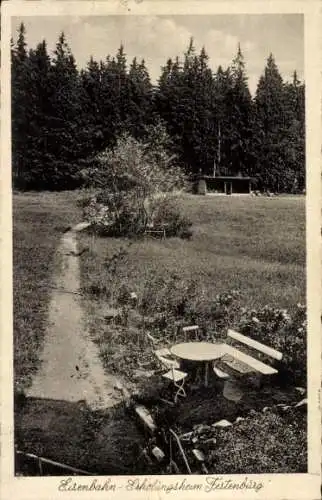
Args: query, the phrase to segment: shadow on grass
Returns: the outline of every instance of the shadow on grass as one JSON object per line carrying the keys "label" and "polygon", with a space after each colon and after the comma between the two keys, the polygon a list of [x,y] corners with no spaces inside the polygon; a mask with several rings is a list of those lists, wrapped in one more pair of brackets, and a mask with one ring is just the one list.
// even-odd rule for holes
{"label": "shadow on grass", "polygon": [[[83,400],[75,403],[57,400],[17,397],[15,403],[15,445],[21,451],[34,454],[87,472],[91,475],[125,475],[160,474],[155,465],[150,466],[142,459],[141,452],[147,445],[149,438],[139,426],[132,408],[137,404],[143,404],[150,412],[159,430],[167,433],[170,426],[180,434],[191,431],[196,426],[209,426],[223,419],[234,422],[237,417],[251,418],[266,407],[276,406],[278,403],[291,404],[299,400],[299,394],[294,388],[264,387],[259,391],[250,387],[244,386],[242,398],[237,402],[227,400],[223,395],[223,383],[219,382],[207,388],[187,389],[187,398],[183,399],[174,407],[161,402],[159,397],[172,398],[169,389],[161,385],[153,376],[149,381],[142,382],[143,390],[133,396],[133,404],[128,412],[122,403],[105,411],[92,411]],[[37,471],[18,459],[15,469],[16,474],[30,476],[37,475]],[[293,424],[294,414],[282,412],[283,429]],[[273,463],[272,471],[279,472],[280,466],[286,473],[289,465]],[[66,475],[66,473],[52,471],[49,466],[48,473],[45,468],[44,475]],[[223,441],[223,453],[226,446]],[[228,473],[225,468],[221,473]]]}
{"label": "shadow on grass", "polygon": [[259,390],[248,383],[241,385],[242,395],[240,401],[232,401],[225,398],[223,394],[224,382],[217,380],[208,387],[201,387],[193,389],[186,388],[187,398],[181,399],[179,404],[175,406],[167,406],[160,402],[160,396],[166,399],[171,399],[171,394],[160,383],[160,379],[152,377],[148,385],[142,386],[139,394],[134,398],[137,402],[145,405],[153,414],[157,424],[161,427],[175,427],[181,432],[191,431],[194,426],[202,424],[210,425],[222,419],[232,422],[238,417],[245,417],[253,410],[262,411],[264,407],[270,407],[279,404],[291,404],[299,401],[300,396],[297,390],[292,386],[284,387],[280,385],[265,385]]}
{"label": "shadow on grass", "polygon": [[[141,449],[145,442],[144,435],[139,431],[133,418],[126,413],[122,404],[105,411],[93,411],[82,401],[71,403],[66,401],[45,399],[18,397],[15,402],[15,444],[18,450],[56,461],[75,468],[81,469],[94,475],[109,475],[146,473],[146,466],[138,461]],[[16,463],[15,474],[34,475],[34,470],[23,471],[22,463]],[[48,475],[58,475],[56,472]]]}

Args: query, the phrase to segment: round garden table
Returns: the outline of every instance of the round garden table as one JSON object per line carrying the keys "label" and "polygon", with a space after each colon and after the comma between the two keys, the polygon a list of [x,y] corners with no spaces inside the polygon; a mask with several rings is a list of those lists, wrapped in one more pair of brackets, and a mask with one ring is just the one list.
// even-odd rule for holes
{"label": "round garden table", "polygon": [[209,363],[223,356],[224,354],[223,344],[217,344],[206,342],[188,342],[184,343],[180,343],[175,345],[170,348],[171,353],[177,357],[181,359],[190,361],[201,362],[205,365],[205,373],[204,384],[206,388],[208,386],[209,368]]}

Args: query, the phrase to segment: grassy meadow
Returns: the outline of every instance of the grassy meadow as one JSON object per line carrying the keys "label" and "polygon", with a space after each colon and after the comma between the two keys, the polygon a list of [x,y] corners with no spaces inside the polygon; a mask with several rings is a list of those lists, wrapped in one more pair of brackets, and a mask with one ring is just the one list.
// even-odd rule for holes
{"label": "grassy meadow", "polygon": [[[150,278],[163,277],[176,273],[184,280],[194,279],[199,282],[211,296],[234,289],[240,290],[244,304],[251,308],[267,305],[292,309],[297,302],[305,302],[305,199],[300,197],[278,197],[274,198],[254,197],[207,197],[184,195],[180,201],[184,214],[191,219],[193,234],[191,240],[172,238],[160,240],[150,238],[132,242],[114,238],[97,238],[92,246],[92,251],[82,259],[83,281],[84,290],[105,288],[109,272],[105,261],[125,246],[127,253],[114,275],[119,287],[121,282],[141,295]],[[90,237],[82,235],[85,240]]]}
{"label": "grassy meadow", "polygon": [[[111,278],[106,260],[123,247],[127,248],[127,253],[116,268],[112,278],[115,291],[123,284],[136,291],[139,297],[146,289],[151,280],[163,279],[175,272],[184,281],[192,278],[201,284],[210,296],[233,289],[239,290],[246,305],[252,307],[266,304],[279,307],[292,308],[298,301],[305,302],[305,198],[294,197],[259,198],[233,197],[205,197],[186,195],[180,200],[184,213],[191,218],[193,235],[190,241],[176,238],[161,240],[151,238],[131,241],[113,238],[94,238],[84,234],[80,235],[82,244],[89,244],[91,250],[81,257],[82,285],[88,299],[94,296],[86,293],[94,288],[99,291],[108,288]],[[81,194],[76,192],[40,193],[14,194],[13,199],[14,327],[14,355],[16,388],[22,388],[29,384],[31,376],[38,364],[38,355],[43,340],[52,275],[55,266],[54,257],[60,236],[66,227],[82,220],[81,210],[76,206]],[[96,315],[95,304],[91,314]]]}
{"label": "grassy meadow", "polygon": [[[162,381],[153,383],[141,374],[138,379],[134,372],[153,368],[152,351],[145,338],[139,311],[134,309],[127,325],[108,324],[101,312],[103,306],[116,305],[122,285],[136,292],[141,306],[143,295],[153,309],[158,306],[158,284],[168,280],[168,301],[176,302],[188,281],[193,280],[204,290],[199,302],[210,300],[218,294],[234,289],[241,291],[241,300],[247,307],[274,306],[292,309],[298,302],[305,302],[305,199],[298,197],[257,198],[235,197],[205,197],[185,195],[180,200],[184,214],[191,218],[193,235],[190,240],[171,238],[163,240],[150,238],[131,240],[112,238],[93,238],[90,234],[79,233],[80,244],[90,248],[80,256],[83,299],[92,338],[99,346],[102,361],[107,373],[115,371],[144,402],[151,400]],[[82,214],[77,202],[83,194],[75,192],[15,194],[13,198],[14,277],[14,352],[16,389],[27,387],[38,365],[47,319],[47,308],[51,291],[52,276],[58,263],[55,252],[63,231],[69,226],[82,220]],[[73,405],[38,400],[33,406],[20,409],[16,417],[16,435],[22,439],[23,446],[37,453],[89,470],[98,470],[102,466],[104,473],[140,473],[141,462],[137,462],[143,439],[134,421],[120,412],[119,418],[107,412],[98,416]],[[253,444],[253,435],[245,422],[244,430],[219,436],[220,448],[226,452],[219,471],[217,457],[208,470],[223,473],[262,472],[261,465],[265,472],[302,472],[306,470],[305,442],[305,415],[295,430],[283,414],[279,419],[268,447],[262,450],[255,445],[256,458],[247,452]],[[189,399],[178,417],[179,424],[190,428],[195,417],[197,423],[243,415],[247,418],[250,408],[267,406],[272,401],[272,391],[262,392],[258,402],[258,392],[247,404],[242,401],[241,406],[227,401],[211,388],[210,405],[204,405],[203,394],[198,391],[199,405]],[[276,416],[259,415],[257,425],[258,443],[265,442],[273,421],[276,425]],[[273,389],[274,402],[294,401],[296,394],[286,395]],[[42,423],[36,423],[41,413],[41,422],[54,418],[56,424],[41,435]],[[179,288],[173,290],[170,277],[178,276]],[[111,265],[112,257],[123,249],[127,250]],[[239,455],[230,454],[238,442]],[[78,431],[70,433],[70,424]]]}
{"label": "grassy meadow", "polygon": [[28,194],[13,194],[13,281],[14,291],[13,295],[14,319],[14,355],[15,383],[16,389],[21,389],[29,385],[32,375],[39,363],[39,352],[41,348],[46,324],[47,310],[54,264],[55,251],[62,233],[68,225],[79,221],[80,216],[75,201],[77,195],[73,193],[28,193]]}

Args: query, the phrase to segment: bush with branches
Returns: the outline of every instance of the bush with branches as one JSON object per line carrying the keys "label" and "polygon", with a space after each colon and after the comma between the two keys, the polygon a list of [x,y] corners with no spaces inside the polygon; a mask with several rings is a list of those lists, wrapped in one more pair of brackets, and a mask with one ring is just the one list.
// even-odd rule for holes
{"label": "bush with branches", "polygon": [[97,232],[102,235],[135,235],[143,233],[148,224],[166,225],[169,229],[170,235],[189,236],[190,222],[180,214],[178,205],[174,201],[175,194],[185,186],[185,179],[183,173],[174,163],[174,157],[169,155],[166,147],[168,139],[163,127],[159,125],[147,130],[146,138],[140,142],[127,134],[119,137],[114,148],[105,150],[97,155],[92,164],[83,174],[88,186],[98,190],[96,194],[88,200],[84,210],[85,218],[91,222]]}

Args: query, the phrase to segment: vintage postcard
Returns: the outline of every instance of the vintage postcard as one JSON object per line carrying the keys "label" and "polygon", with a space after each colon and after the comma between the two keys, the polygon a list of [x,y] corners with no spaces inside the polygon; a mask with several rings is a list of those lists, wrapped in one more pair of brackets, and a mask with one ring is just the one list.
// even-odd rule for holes
{"label": "vintage postcard", "polygon": [[103,498],[262,499],[316,500],[321,497],[321,422],[320,403],[321,369],[321,6],[316,1],[90,1],[3,1],[1,12],[1,355],[1,499]]}

